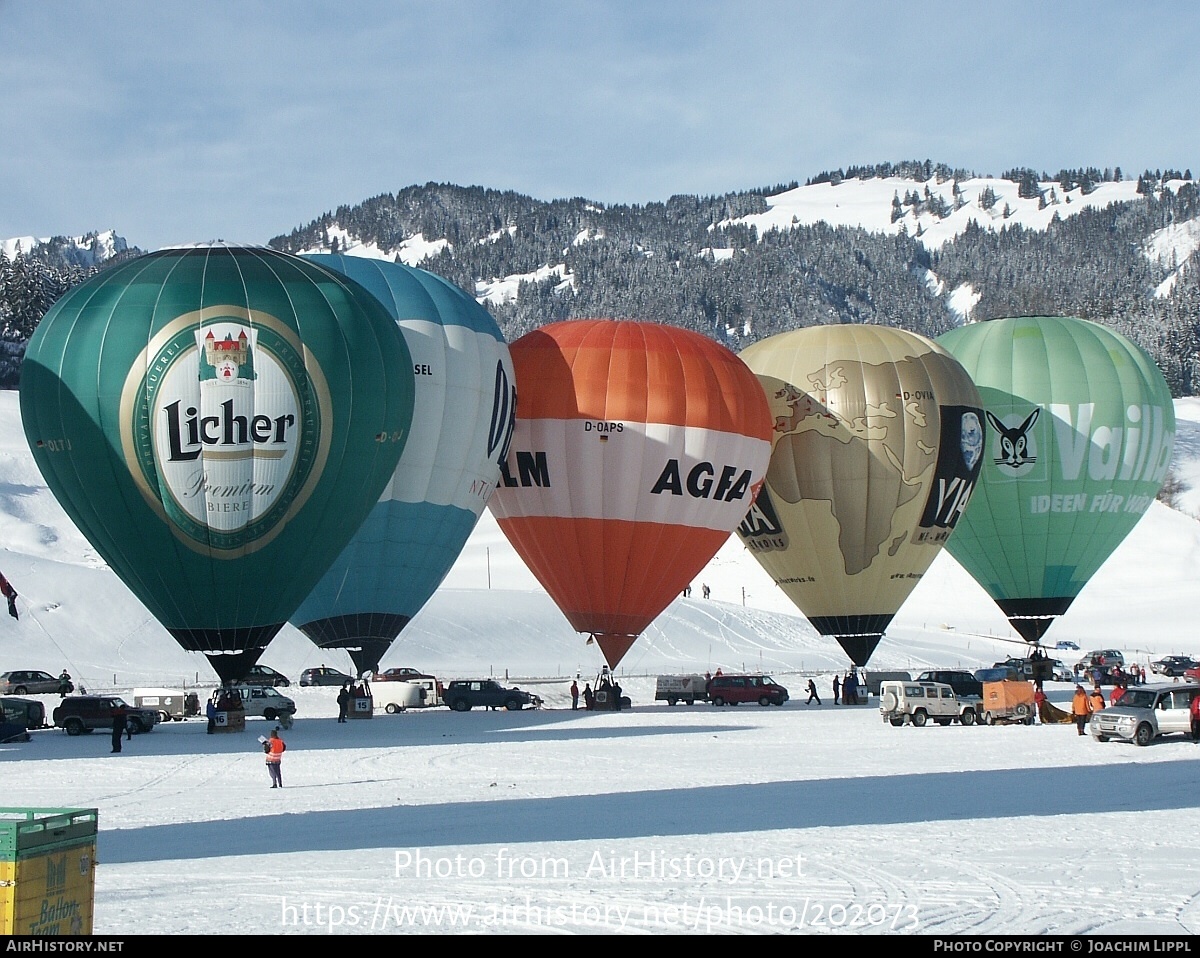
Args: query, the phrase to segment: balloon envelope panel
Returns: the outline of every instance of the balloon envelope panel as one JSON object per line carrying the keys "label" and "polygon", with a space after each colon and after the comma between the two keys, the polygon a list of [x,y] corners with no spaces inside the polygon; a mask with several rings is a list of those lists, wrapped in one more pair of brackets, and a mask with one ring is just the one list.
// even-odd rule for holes
{"label": "balloon envelope panel", "polygon": [[394,319],[408,347],[416,388],[412,430],[399,463],[371,515],[291,620],[322,648],[347,648],[360,672],[374,670],[393,640],[432,595],[457,558],[497,484],[501,459],[512,431],[515,404],[513,363],[500,329],[489,313],[466,293],[432,273],[391,262],[349,256],[317,255],[304,257],[349,276],[375,296]]}
{"label": "balloon envelope panel", "polygon": [[769,425],[764,394],[753,375],[733,353],[708,338],[679,328],[625,320],[579,320],[543,326],[511,345],[520,402],[514,435],[497,492],[489,504],[503,531],[577,631],[595,634],[610,665],[615,665],[630,643],[683,589],[715,553],[744,514],[760,484],[769,452]]}
{"label": "balloon envelope panel", "polygon": [[933,342],[902,330],[872,326],[815,326],[777,335],[750,346],[740,354],[761,381],[769,399],[775,427],[771,460],[764,491],[737,532],[775,581],[823,634],[836,636],[856,664],[864,665],[888,624],[944,544],[970,499],[980,465],[982,434],[979,395],[960,364]]}
{"label": "balloon envelope panel", "polygon": [[938,340],[964,364],[979,387],[986,411],[986,451],[975,503],[947,548],[997,602],[1026,640],[1038,640],[1139,520],[1160,489],[1170,463],[1175,433],[1173,402],[1161,372],[1143,351],[1115,331],[1089,321],[1066,317],[1022,317],[976,323],[947,333]]}
{"label": "balloon envelope panel", "polygon": [[222,677],[234,677],[252,663],[362,522],[395,467],[411,424],[413,389],[404,343],[381,306],[359,286],[312,263],[269,249],[215,245],[159,251],[107,270],[70,291],[49,311],[29,342],[22,374],[21,407],[26,435],[46,481],[64,508],[109,564],[185,649],[206,652]]}

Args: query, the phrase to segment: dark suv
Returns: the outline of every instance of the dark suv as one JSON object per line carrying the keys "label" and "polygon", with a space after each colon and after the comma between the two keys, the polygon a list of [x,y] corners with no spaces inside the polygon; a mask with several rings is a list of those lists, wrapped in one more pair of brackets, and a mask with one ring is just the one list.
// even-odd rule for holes
{"label": "dark suv", "polygon": [[334,668],[322,666],[304,670],[300,676],[299,683],[300,687],[323,686],[340,686],[354,683],[354,678]]}
{"label": "dark suv", "polygon": [[714,706],[735,705],[745,702],[756,702],[762,706],[774,705],[781,706],[790,698],[786,688],[776,683],[770,676],[760,675],[720,675],[712,678],[707,686],[709,699]]}
{"label": "dark suv", "polygon": [[129,706],[118,696],[83,695],[65,697],[53,711],[53,722],[55,726],[65,729],[68,735],[75,736],[98,729],[111,729],[113,724],[113,712],[119,706],[125,707],[127,727],[131,732],[137,734],[151,731],[161,718],[156,710]]}
{"label": "dark suv", "polygon": [[972,696],[983,698],[983,684],[973,673],[963,670],[929,670],[921,673],[916,677],[916,682],[933,682],[950,685],[957,697]]}
{"label": "dark suv", "polygon": [[261,665],[253,665],[239,681],[247,685],[258,686],[283,687],[290,687],[290,681],[285,675],[269,667]]}
{"label": "dark suv", "polygon": [[476,706],[494,709],[502,707],[508,710],[519,710],[527,706],[538,708],[543,703],[539,697],[515,687],[507,689],[494,680],[454,680],[446,687],[443,698],[447,706],[454,711],[465,712]]}
{"label": "dark suv", "polygon": [[1168,655],[1159,660],[1151,662],[1151,672],[1170,678],[1185,676],[1189,669],[1197,668],[1200,663],[1188,656],[1176,655]]}

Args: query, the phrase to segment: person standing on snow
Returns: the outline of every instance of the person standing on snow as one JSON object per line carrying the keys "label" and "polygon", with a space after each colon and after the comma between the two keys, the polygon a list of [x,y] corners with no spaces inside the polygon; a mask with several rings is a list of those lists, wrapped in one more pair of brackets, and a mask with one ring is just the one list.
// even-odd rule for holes
{"label": "person standing on snow", "polygon": [[834,704],[839,704],[840,690],[841,687],[839,675],[835,674],[832,681],[833,695],[833,700]]}
{"label": "person standing on snow", "polygon": [[0,593],[7,599],[8,611],[11,617],[15,619],[19,619],[16,602],[18,594],[5,577],[0,573]]}
{"label": "person standing on snow", "polygon": [[814,681],[810,678],[807,684],[807,689],[809,697],[806,704],[812,704],[814,700],[819,706],[821,703]]}
{"label": "person standing on snow", "polygon": [[271,730],[270,736],[264,743],[264,752],[266,756],[266,764],[272,784],[271,788],[282,788],[281,767],[281,761],[282,755],[286,748],[284,741],[280,738],[278,728]]}
{"label": "person standing on snow", "polygon": [[571,702],[572,702],[571,706],[572,710],[578,710],[579,694],[579,689],[576,681],[573,680],[570,687]]}
{"label": "person standing on snow", "polygon": [[1077,727],[1078,736],[1085,736],[1085,729],[1092,711],[1092,706],[1087,694],[1082,685],[1077,684],[1072,702],[1071,713]]}
{"label": "person standing on snow", "polygon": [[112,753],[120,753],[122,749],[121,735],[131,738],[127,723],[127,710],[122,702],[114,707],[112,713]]}

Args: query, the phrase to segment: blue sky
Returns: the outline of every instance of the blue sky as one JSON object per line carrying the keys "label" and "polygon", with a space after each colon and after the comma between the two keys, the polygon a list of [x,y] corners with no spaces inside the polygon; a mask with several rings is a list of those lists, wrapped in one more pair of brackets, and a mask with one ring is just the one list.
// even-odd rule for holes
{"label": "blue sky", "polygon": [[986,174],[1024,165],[1053,173],[1065,166],[1200,169],[1200,130],[1192,104],[1200,85],[1200,16],[1192,2],[941,2],[708,2],[381,0],[354,3],[124,0],[0,0],[0,237],[70,235],[112,228],[142,249],[215,239],[260,244],[343,204],[430,181],[516,190],[542,199],[581,196],[609,204],[663,200],[676,193],[713,194],[803,180],[838,166],[926,158]]}

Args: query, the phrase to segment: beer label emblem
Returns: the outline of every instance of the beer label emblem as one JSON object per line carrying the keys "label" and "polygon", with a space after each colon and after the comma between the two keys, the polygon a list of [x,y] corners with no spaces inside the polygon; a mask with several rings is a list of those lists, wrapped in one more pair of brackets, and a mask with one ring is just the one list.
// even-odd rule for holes
{"label": "beer label emblem", "polygon": [[267,543],[282,527],[282,520],[301,505],[321,471],[329,440],[322,440],[322,424],[329,421],[327,390],[310,354],[307,367],[293,331],[272,317],[255,313],[252,324],[244,308],[211,307],[172,322],[153,340],[131,369],[122,397],[122,437],[128,463],[144,495],[188,543],[218,552],[251,551]]}

